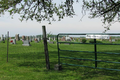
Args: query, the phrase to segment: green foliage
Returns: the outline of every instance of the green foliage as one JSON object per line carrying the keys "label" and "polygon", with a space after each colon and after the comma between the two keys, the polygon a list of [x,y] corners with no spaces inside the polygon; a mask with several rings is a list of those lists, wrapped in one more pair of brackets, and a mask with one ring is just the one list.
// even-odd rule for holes
{"label": "green foliage", "polygon": [[90,16],[91,14],[90,18],[102,17],[102,20],[104,24],[106,23],[110,24],[104,28],[106,28],[107,29],[103,32],[105,32],[111,28],[108,27],[110,27],[112,22],[115,23],[115,22],[119,22],[120,20],[120,12],[119,14],[120,10],[120,6],[119,8],[120,2],[120,0],[93,0],[89,1],[87,0],[83,0],[83,4],[85,4],[81,7],[83,7],[83,13],[84,11],[83,15],[84,13],[85,15],[86,11],[90,11]]}
{"label": "green foliage", "polygon": [[82,43],[86,43],[87,40],[86,39],[82,39]]}
{"label": "green foliage", "polygon": [[4,12],[8,11],[12,16],[17,13],[20,14],[21,19],[18,19],[22,21],[25,20],[27,21],[28,19],[33,20],[35,19],[37,22],[40,22],[45,20],[49,22],[50,23],[52,22],[50,21],[55,21],[56,19],[55,20],[54,15],[57,15],[58,16],[58,20],[60,20],[64,18],[66,16],[73,16],[75,12],[74,13],[73,4],[73,0],[67,0],[64,2],[59,3],[59,5],[55,5],[57,4],[52,1],[54,0],[1,0],[0,3],[0,15],[4,14]]}

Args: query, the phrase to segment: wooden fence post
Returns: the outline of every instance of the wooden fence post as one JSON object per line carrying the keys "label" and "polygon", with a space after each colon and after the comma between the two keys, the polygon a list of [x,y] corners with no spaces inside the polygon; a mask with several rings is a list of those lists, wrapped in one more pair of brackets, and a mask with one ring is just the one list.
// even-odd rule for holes
{"label": "wooden fence post", "polygon": [[9,48],[9,30],[7,33],[7,63],[8,61],[8,54],[9,50],[8,52]]}
{"label": "wooden fence post", "polygon": [[47,40],[46,34],[46,30],[45,26],[42,26],[43,36],[44,47],[45,57],[46,63],[46,67],[49,71],[50,68],[49,57],[48,51]]}

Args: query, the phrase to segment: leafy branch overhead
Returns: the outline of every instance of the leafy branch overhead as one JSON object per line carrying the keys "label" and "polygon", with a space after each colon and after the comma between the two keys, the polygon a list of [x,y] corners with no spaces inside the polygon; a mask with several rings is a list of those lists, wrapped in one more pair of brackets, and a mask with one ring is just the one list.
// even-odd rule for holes
{"label": "leafy branch overhead", "polygon": [[24,19],[26,20],[30,19],[32,20],[34,19],[38,21],[39,22],[44,21],[42,20],[46,20],[50,22],[53,21],[55,21],[54,15],[57,15],[59,20],[63,19],[66,16],[73,16],[74,14],[73,5],[72,7],[73,3],[73,0],[66,0],[63,4],[62,2],[58,5],[51,0],[1,0],[0,3],[0,14],[4,14],[6,10],[7,11],[11,14],[9,15],[14,15],[16,13],[20,14],[21,18],[20,20],[23,21]]}
{"label": "leafy branch overhead", "polygon": [[[71,16],[71,17],[75,15],[75,13],[73,7],[73,3],[76,2],[82,1],[80,0],[62,0],[65,2],[61,2],[57,4],[54,2],[57,0],[0,0],[0,15],[4,14],[7,10],[12,16],[16,13],[20,14],[21,18],[20,20],[23,21],[23,20],[27,20],[29,19],[34,20],[34,19],[39,22],[46,20],[50,22],[56,20],[54,16],[57,16],[58,18],[58,20],[60,20],[67,16]],[[89,17],[92,18],[101,17],[103,18],[103,22],[104,24],[107,23],[111,24],[111,22],[113,22],[120,21],[120,0],[82,0],[83,1],[82,10],[84,15],[87,12],[85,11],[89,11],[91,16]],[[108,27],[105,28],[109,29],[109,25]]]}
{"label": "leafy branch overhead", "polygon": [[88,0],[90,1],[86,0],[88,1],[84,0],[83,1],[83,5],[84,3],[83,7],[83,11],[88,11],[86,10],[90,11],[90,16],[91,14],[90,18],[102,17],[103,18],[103,22],[105,25],[106,21],[109,25],[106,27],[104,27],[108,29],[106,30],[109,30],[109,26],[110,28],[112,22],[116,22],[120,21],[120,0]]}

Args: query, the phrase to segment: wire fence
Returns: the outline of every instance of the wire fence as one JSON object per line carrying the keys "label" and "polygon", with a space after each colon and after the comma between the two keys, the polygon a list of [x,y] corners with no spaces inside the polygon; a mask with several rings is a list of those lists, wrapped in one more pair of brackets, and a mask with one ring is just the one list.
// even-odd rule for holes
{"label": "wire fence", "polygon": [[7,39],[3,40],[5,41],[0,41],[0,57],[1,55],[0,60],[1,64],[3,62],[7,63],[6,62],[19,65],[20,66],[35,66],[33,67],[41,66],[40,62],[41,63],[42,60],[42,64],[45,60],[43,59],[45,59],[44,54],[44,48],[43,41],[41,40],[38,42],[34,41],[30,42],[30,46],[25,46],[24,47],[23,42],[22,40],[16,41],[16,42],[15,44],[11,44],[10,39],[10,37],[8,42],[7,44]]}

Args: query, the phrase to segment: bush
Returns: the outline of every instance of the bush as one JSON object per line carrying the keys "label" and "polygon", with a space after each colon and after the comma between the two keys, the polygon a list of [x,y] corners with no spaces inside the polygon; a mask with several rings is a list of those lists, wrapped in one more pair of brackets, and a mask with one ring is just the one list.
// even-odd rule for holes
{"label": "bush", "polygon": [[86,39],[82,39],[82,43],[86,43],[87,40]]}
{"label": "bush", "polygon": [[[88,42],[90,43],[94,43],[94,39],[92,39]],[[102,43],[102,41],[97,41],[96,39],[96,43]]]}

